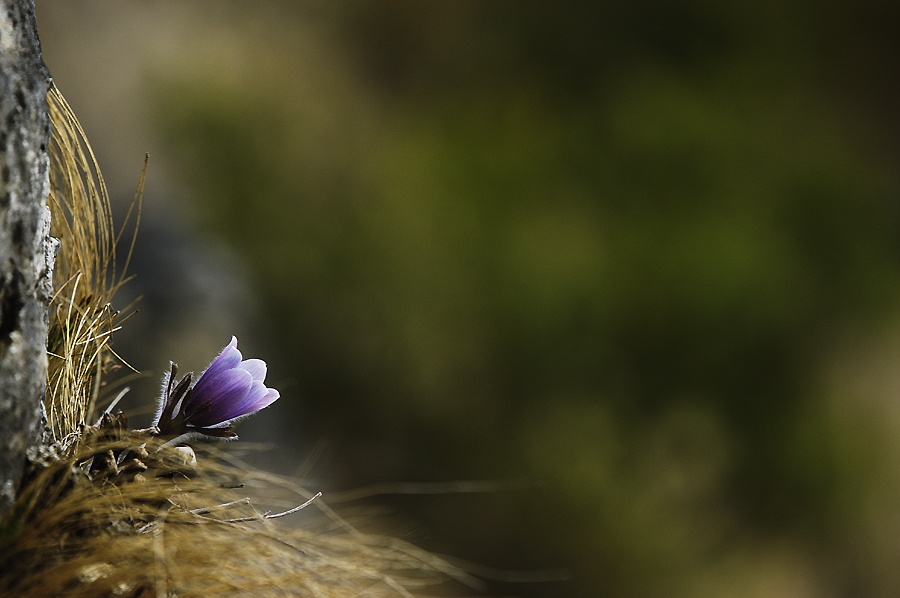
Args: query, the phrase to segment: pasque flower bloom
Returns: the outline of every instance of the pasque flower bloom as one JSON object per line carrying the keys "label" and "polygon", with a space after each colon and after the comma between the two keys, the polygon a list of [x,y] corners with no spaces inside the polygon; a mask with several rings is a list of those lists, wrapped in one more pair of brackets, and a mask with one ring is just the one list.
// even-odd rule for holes
{"label": "pasque flower bloom", "polygon": [[268,406],[279,398],[279,391],[265,386],[266,363],[259,359],[243,359],[241,352],[237,349],[237,339],[233,336],[231,341],[205,371],[198,378],[195,384],[191,386],[192,374],[188,374],[176,384],[177,366],[172,362],[170,372],[164,377],[159,409],[154,425],[162,436],[177,438],[184,436],[209,436],[219,438],[236,438],[232,427],[236,422]]}

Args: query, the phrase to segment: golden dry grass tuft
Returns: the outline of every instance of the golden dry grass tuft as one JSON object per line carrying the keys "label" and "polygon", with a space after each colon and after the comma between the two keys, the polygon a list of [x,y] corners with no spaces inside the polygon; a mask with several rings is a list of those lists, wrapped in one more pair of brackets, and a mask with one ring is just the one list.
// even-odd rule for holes
{"label": "golden dry grass tuft", "polygon": [[[101,432],[89,427],[77,450],[56,461],[36,476],[1,529],[13,540],[0,545],[0,591],[7,597],[72,597],[123,596],[131,597],[298,596],[329,598],[356,596],[411,596],[417,591],[454,577],[466,583],[473,580],[440,559],[400,540],[359,532],[299,486],[266,473],[227,466],[211,455],[203,454],[195,461],[191,452],[162,445],[141,432]],[[276,516],[261,514],[241,489],[226,488],[237,480],[246,485],[277,487],[293,494],[297,505],[308,504],[302,511],[288,516],[301,518],[301,525],[285,526]]]}
{"label": "golden dry grass tuft", "polygon": [[124,318],[112,306],[112,298],[123,282],[134,241],[133,236],[124,265],[117,269],[116,251],[126,224],[134,211],[140,218],[140,203],[144,177],[142,173],[135,199],[118,234],[114,230],[108,193],[94,155],[79,123],[66,101],[54,84],[47,97],[52,128],[50,150],[50,191],[49,204],[52,219],[51,232],[61,243],[54,273],[55,294],[51,303],[48,348],[49,368],[46,407],[49,426],[58,440],[74,433],[86,423],[94,408],[103,381],[102,374],[113,365],[113,354],[109,344],[113,332]]}

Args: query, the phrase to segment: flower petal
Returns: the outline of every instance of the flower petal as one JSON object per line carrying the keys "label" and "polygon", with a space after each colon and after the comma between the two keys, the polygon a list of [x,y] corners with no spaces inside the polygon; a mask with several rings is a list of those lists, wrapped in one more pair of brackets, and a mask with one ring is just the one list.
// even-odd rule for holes
{"label": "flower petal", "polygon": [[239,401],[235,403],[231,417],[238,417],[258,410],[254,405],[264,398],[268,390],[261,382],[255,381],[245,396]]}
{"label": "flower petal", "polygon": [[246,404],[244,406],[244,410],[249,413],[258,411],[268,406],[280,397],[277,390],[265,387],[261,382],[257,388],[254,382],[254,387],[248,395]]}
{"label": "flower petal", "polygon": [[201,389],[208,384],[211,379],[215,379],[220,374],[237,366],[241,363],[242,356],[241,352],[237,349],[237,339],[233,336],[230,343],[227,345],[212,363],[200,376],[194,388],[200,387]]}
{"label": "flower petal", "polygon": [[278,390],[267,388],[260,383],[259,386],[255,386],[248,394],[245,400],[240,403],[223,423],[225,425],[231,425],[267,407],[279,398]]}
{"label": "flower petal", "polygon": [[214,377],[205,377],[208,383],[201,387],[199,381],[192,392],[184,407],[184,418],[185,424],[202,427],[213,425],[234,417],[234,413],[239,411],[253,385],[252,377],[247,371],[235,368],[226,371]]}
{"label": "flower petal", "polygon": [[263,382],[265,379],[267,371],[266,363],[262,360],[258,359],[249,359],[241,362],[237,367],[245,370],[249,372],[255,381]]}
{"label": "flower petal", "polygon": [[280,393],[276,389],[270,388],[266,388],[267,392],[262,398],[255,402],[253,407],[254,411],[258,411],[267,407],[273,403],[280,398]]}

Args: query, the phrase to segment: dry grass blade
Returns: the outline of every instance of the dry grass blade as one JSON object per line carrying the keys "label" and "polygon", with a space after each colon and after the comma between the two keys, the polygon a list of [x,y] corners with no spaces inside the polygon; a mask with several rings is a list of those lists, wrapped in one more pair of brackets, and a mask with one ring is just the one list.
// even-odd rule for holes
{"label": "dry grass blade", "polygon": [[[52,217],[51,234],[60,240],[60,250],[54,273],[55,296],[52,300],[48,346],[49,360],[48,393],[46,403],[49,425],[58,439],[75,432],[89,419],[102,384],[101,374],[114,362],[109,345],[110,337],[123,317],[111,307],[112,298],[126,279],[117,269],[116,247],[133,212],[139,217],[144,176],[143,172],[134,201],[118,234],[114,230],[109,199],[103,179],[90,146],[78,121],[60,92],[53,86],[47,98],[52,128],[50,150],[50,206]],[[133,237],[124,265],[129,261],[134,242]]]}

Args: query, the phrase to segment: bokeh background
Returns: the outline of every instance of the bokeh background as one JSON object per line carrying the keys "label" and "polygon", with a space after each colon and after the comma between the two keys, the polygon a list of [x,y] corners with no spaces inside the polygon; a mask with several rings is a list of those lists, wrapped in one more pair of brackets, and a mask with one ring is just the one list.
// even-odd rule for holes
{"label": "bokeh background", "polygon": [[[120,214],[132,197],[145,151],[152,155],[132,281],[119,302],[143,295],[138,312],[115,339],[117,351],[148,376],[132,385],[133,419],[144,418],[168,359],[198,371],[237,333],[244,353],[266,359],[283,400],[240,428],[243,439],[275,447],[254,457],[277,472],[302,474],[312,488],[330,492],[379,482],[493,480],[496,492],[372,498],[405,523],[395,530],[423,547],[507,571],[567,570],[570,580],[491,584],[493,594],[539,597],[699,596],[886,597],[900,594],[900,91],[900,4],[878,0],[720,2],[711,0],[611,0],[607,2],[182,0],[132,2],[36,0],[45,61],[87,130]],[[531,482],[526,489],[500,491],[507,481]]]}

